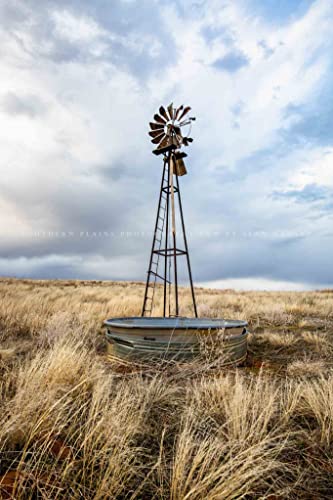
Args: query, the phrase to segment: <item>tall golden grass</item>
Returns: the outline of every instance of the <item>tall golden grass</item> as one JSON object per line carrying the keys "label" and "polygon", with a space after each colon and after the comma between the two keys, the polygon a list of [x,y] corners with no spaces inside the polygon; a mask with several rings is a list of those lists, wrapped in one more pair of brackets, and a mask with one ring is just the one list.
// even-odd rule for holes
{"label": "tall golden grass", "polygon": [[[2,279],[0,309],[0,498],[87,499],[168,499],[172,500],[231,499],[316,499],[333,497],[333,380],[332,362],[333,296],[332,291],[295,293],[237,292],[197,289],[197,299],[201,316],[248,319],[251,333],[248,358],[242,367],[216,370],[203,358],[199,369],[175,366],[140,370],[107,360],[102,322],[106,317],[139,315],[144,284],[136,283],[61,281],[39,281]],[[183,314],[190,314],[190,297],[184,288],[182,292]]]}

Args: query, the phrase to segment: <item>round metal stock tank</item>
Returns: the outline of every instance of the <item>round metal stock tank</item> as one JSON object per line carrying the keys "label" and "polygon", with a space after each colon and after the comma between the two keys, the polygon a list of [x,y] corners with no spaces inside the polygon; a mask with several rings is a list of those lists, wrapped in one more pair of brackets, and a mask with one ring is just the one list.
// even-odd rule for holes
{"label": "round metal stock tank", "polygon": [[104,322],[109,354],[125,359],[141,361],[152,359],[164,359],[189,360],[199,355],[202,348],[202,342],[213,340],[219,352],[225,360],[224,365],[241,363],[246,357],[247,351],[247,339],[248,335],[246,321],[197,318],[127,317],[129,318],[117,318],[109,319]]}

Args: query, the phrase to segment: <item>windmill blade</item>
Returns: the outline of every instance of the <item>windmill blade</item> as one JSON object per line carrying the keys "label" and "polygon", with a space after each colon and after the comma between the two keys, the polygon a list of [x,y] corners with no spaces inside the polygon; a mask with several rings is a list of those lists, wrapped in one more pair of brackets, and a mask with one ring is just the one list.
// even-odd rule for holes
{"label": "windmill blade", "polygon": [[185,119],[185,120],[179,123],[180,128],[181,127],[187,125],[189,125],[191,123],[191,119]]}
{"label": "windmill blade", "polygon": [[154,138],[158,136],[158,135],[162,135],[160,134],[165,132],[162,130],[153,130],[155,131],[151,131],[150,130],[149,135]]}
{"label": "windmill blade", "polygon": [[177,141],[179,145],[179,148],[183,142],[183,137],[180,135],[176,134],[176,136],[175,136]]}
{"label": "windmill blade", "polygon": [[184,116],[192,109],[190,108],[192,107],[189,106],[185,107],[183,111],[179,117],[178,120],[181,121]]}
{"label": "windmill blade", "polygon": [[169,138],[165,137],[157,147],[157,149],[153,151],[156,154],[161,154],[167,151],[170,146],[169,139]]}
{"label": "windmill blade", "polygon": [[159,109],[159,111],[160,115],[166,119],[166,121],[169,121],[169,118],[164,107],[162,105]]}
{"label": "windmill blade", "polygon": [[161,140],[165,137],[165,134],[163,133],[161,134],[155,138],[150,141],[155,144],[159,144]]}
{"label": "windmill blade", "polygon": [[168,107],[167,109],[171,120],[175,119],[174,118],[174,114],[173,103],[171,103]]}
{"label": "windmill blade", "polygon": [[182,105],[176,110],[174,119],[177,120],[178,118],[178,116],[183,109],[185,107]]}
{"label": "windmill blade", "polygon": [[172,140],[173,144],[174,144],[178,147],[176,148],[180,148],[182,144],[183,140],[183,138],[178,136],[173,136]]}
{"label": "windmill blade", "polygon": [[149,123],[151,129],[154,130],[164,130],[164,126],[163,126],[160,124],[152,122]]}
{"label": "windmill blade", "polygon": [[154,118],[155,121],[164,125],[166,122],[166,120],[164,118],[157,114],[156,115],[155,113]]}
{"label": "windmill blade", "polygon": [[179,126],[173,126],[173,128],[174,132],[178,135],[182,135],[181,132],[181,130]]}
{"label": "windmill blade", "polygon": [[159,148],[166,147],[164,146],[168,146],[169,142],[168,139],[170,139],[166,136],[161,142],[159,146]]}

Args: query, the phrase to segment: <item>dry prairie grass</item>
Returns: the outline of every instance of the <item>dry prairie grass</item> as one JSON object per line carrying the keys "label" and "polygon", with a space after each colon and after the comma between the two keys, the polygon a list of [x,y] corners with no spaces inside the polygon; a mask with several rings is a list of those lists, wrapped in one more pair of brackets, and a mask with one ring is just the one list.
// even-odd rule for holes
{"label": "dry prairie grass", "polygon": [[[333,378],[332,363],[333,295],[331,291],[299,293],[237,292],[197,289],[197,299],[201,316],[248,319],[251,331],[248,361],[241,367],[215,371],[203,360],[200,370],[172,367],[144,371],[128,369],[106,360],[102,322],[106,317],[139,315],[143,290],[141,283],[41,281],[2,279],[0,309],[0,498],[86,499],[168,499],[172,500],[227,499],[313,499],[333,497]],[[182,289],[183,315],[190,314],[190,296]]]}

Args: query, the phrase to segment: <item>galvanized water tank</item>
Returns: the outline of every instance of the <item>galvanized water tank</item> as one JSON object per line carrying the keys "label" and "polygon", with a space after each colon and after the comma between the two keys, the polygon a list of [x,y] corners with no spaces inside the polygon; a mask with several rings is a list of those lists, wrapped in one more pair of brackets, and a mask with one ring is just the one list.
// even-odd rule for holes
{"label": "galvanized water tank", "polygon": [[194,318],[174,317],[170,318],[156,317],[129,317],[125,318],[113,318],[105,321],[106,333],[109,354],[118,357],[133,360],[163,359],[190,360],[202,353],[202,347],[206,338],[208,342],[217,338],[219,352],[222,353],[223,363],[224,365],[241,363],[246,357],[247,351],[247,340],[248,334],[246,321],[203,318]]}

